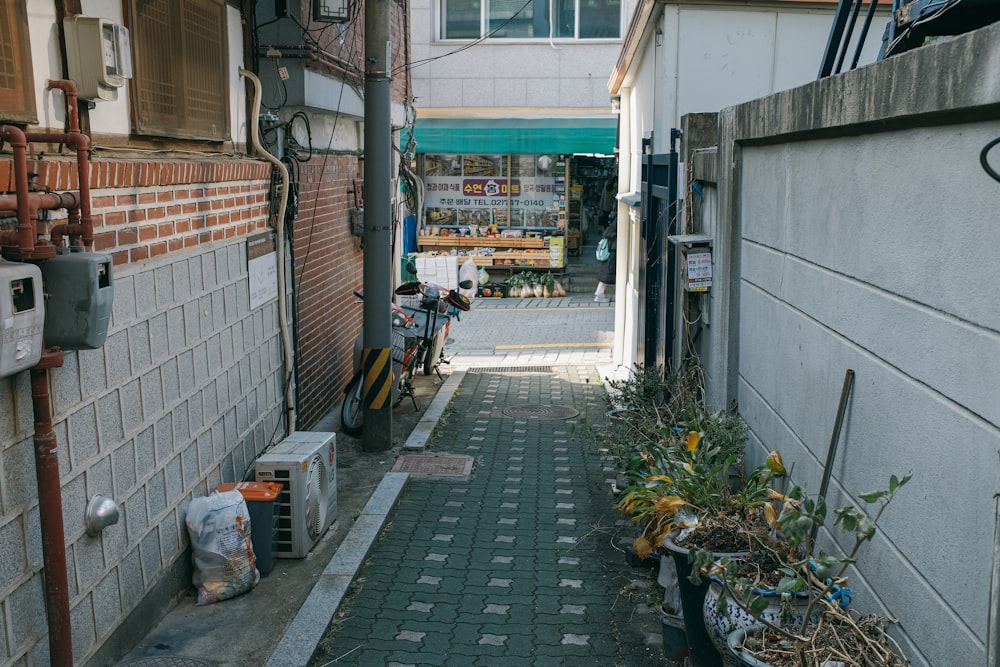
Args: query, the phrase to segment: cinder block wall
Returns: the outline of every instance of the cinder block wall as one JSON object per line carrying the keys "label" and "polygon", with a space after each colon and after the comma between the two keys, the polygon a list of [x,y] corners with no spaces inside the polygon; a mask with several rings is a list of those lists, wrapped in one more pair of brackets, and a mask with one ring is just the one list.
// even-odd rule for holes
{"label": "cinder block wall", "polygon": [[[63,366],[50,372],[61,475],[75,662],[82,664],[102,650],[113,657],[116,646],[126,647],[163,613],[189,583],[184,516],[188,499],[206,494],[222,482],[241,478],[255,455],[282,433],[283,376],[276,300],[249,310],[245,237],[268,229],[270,164],[250,160],[126,161],[97,159],[92,176],[97,250],[115,256],[114,310],[107,342],[102,349],[66,353]],[[41,543],[33,456],[31,398],[27,372],[0,380],[0,622],[0,664],[48,665]],[[83,515],[88,499],[97,493],[113,498],[121,508],[121,520],[93,539],[84,533]],[[56,189],[76,189],[75,172],[59,158],[40,163],[39,179]],[[0,161],[0,182],[5,184],[10,162]]]}
{"label": "cinder block wall", "polygon": [[[720,285],[736,284],[734,294],[714,289],[713,328],[726,321],[739,344],[728,375],[717,366],[712,382],[730,378],[726,397],[736,397],[752,429],[753,463],[779,448],[798,483],[817,493],[846,369],[854,369],[856,378],[832,472],[828,506],[863,505],[858,494],[887,488],[890,475],[914,474],[882,519],[877,537],[863,548],[849,578],[857,610],[882,612],[901,621],[896,632],[914,665],[985,665],[994,538],[1000,421],[996,397],[1000,387],[1000,299],[998,295],[1000,231],[995,219],[1000,186],[979,167],[980,150],[1000,133],[1000,23],[857,70],[726,110],[721,114],[717,166],[721,211],[715,242]],[[842,553],[851,540],[826,533],[824,548]],[[722,352],[731,341],[715,332],[712,344]]]}

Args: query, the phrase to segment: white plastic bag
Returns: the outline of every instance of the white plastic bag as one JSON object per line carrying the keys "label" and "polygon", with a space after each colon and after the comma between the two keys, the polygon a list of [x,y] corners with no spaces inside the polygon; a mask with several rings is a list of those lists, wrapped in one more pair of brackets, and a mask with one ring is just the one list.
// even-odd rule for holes
{"label": "white plastic bag", "polygon": [[260,578],[251,542],[251,528],[248,508],[242,495],[237,489],[192,499],[186,517],[186,523],[192,544],[193,574],[193,584],[198,590],[197,605],[203,605],[231,598],[255,588]]}
{"label": "white plastic bag", "polygon": [[468,280],[472,283],[472,287],[468,288],[459,288],[459,293],[470,299],[474,298],[477,293],[479,280],[478,275],[478,269],[473,259],[469,258],[460,266],[458,278],[460,282]]}

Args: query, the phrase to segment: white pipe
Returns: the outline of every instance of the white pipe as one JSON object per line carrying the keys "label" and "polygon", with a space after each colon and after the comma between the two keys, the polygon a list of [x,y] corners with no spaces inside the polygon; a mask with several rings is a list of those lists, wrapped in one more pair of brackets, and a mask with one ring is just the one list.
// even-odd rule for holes
{"label": "white pipe", "polygon": [[239,74],[245,77],[252,83],[254,90],[251,116],[249,120],[251,139],[254,149],[277,169],[281,177],[281,191],[276,223],[278,264],[277,268],[279,325],[283,348],[283,356],[285,380],[285,396],[287,424],[287,434],[295,433],[296,419],[294,403],[292,398],[293,354],[287,311],[285,253],[284,221],[288,195],[289,176],[287,168],[282,162],[262,147],[259,137],[259,117],[262,86],[257,76],[248,70],[240,68]]}

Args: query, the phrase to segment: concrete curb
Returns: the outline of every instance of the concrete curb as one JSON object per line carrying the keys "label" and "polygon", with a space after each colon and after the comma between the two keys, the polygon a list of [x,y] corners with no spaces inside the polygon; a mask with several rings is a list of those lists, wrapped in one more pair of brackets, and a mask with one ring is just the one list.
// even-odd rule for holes
{"label": "concrete curb", "polygon": [[453,371],[439,389],[432,402],[410,434],[403,446],[405,450],[424,450],[429,439],[436,425],[440,419],[465,375],[465,371]]}
{"label": "concrete curb", "polygon": [[[327,565],[266,663],[264,667],[307,667],[324,634],[397,501],[409,478],[409,474],[388,472],[383,478]],[[404,450],[423,450],[440,419],[465,375],[465,371],[455,371],[449,375],[405,443]]]}
{"label": "concrete curb", "polygon": [[266,667],[304,667],[308,665],[329,624],[346,594],[352,581],[368,554],[381,529],[396,503],[409,478],[409,473],[389,473],[385,475],[345,538],[325,568],[305,601],[288,627],[266,663]]}

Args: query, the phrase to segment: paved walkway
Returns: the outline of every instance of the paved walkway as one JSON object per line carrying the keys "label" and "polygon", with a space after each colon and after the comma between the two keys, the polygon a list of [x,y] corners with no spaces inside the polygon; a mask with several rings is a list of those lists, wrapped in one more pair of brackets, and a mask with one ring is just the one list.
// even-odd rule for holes
{"label": "paved walkway", "polygon": [[427,477],[412,473],[395,509],[317,651],[312,664],[412,666],[636,665],[660,663],[659,646],[647,647],[647,639],[631,621],[636,608],[619,595],[634,576],[611,541],[618,531],[606,464],[578,428],[583,418],[592,421],[604,414],[603,389],[593,365],[466,372],[450,407],[431,440],[434,453],[472,457],[472,474],[460,478]]}

